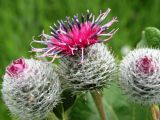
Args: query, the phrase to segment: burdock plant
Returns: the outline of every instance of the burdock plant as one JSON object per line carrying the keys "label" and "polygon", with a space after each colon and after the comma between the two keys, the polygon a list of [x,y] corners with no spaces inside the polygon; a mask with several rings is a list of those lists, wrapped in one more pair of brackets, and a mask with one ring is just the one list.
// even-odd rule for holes
{"label": "burdock plant", "polygon": [[[20,58],[14,61],[6,68],[6,72],[3,78],[2,89],[3,100],[13,115],[17,116],[20,119],[25,120],[30,120],[45,119],[50,111],[54,111],[53,107],[54,108],[61,103],[61,95],[62,91],[68,89],[72,89],[73,93],[83,92],[90,91],[94,99],[100,113],[102,120],[106,120],[106,117],[101,98],[99,91],[110,84],[108,82],[112,80],[115,73],[116,67],[115,60],[109,49],[104,45],[107,41],[111,39],[118,29],[109,30],[113,23],[118,22],[116,17],[110,21],[101,25],[109,13],[111,9],[107,9],[104,13],[100,12],[100,15],[96,18],[88,9],[86,15],[81,14],[80,18],[77,14],[71,20],[68,16],[63,22],[62,20],[58,21],[58,25],[54,24],[51,28],[51,35],[48,35],[43,32],[41,35],[41,40],[37,40],[33,39],[31,46],[35,43],[39,43],[45,46],[44,48],[36,48],[32,47],[32,51],[38,53],[36,57],[41,58],[50,57],[53,59],[50,63],[46,62],[42,62],[42,60],[28,59]],[[51,64],[56,57],[61,58],[59,63],[58,72]],[[61,78],[59,81],[59,77]]]}
{"label": "burdock plant", "polygon": [[[45,119],[51,111],[55,113],[55,118],[66,120],[64,112],[73,105],[76,96],[82,93],[90,92],[99,111],[102,120],[106,120],[107,119],[102,100],[101,92],[104,88],[109,86],[111,80],[115,79],[115,75],[117,74],[116,66],[117,66],[113,55],[105,44],[114,36],[118,29],[111,29],[112,25],[118,21],[116,17],[114,17],[106,23],[105,20],[111,10],[112,9],[108,9],[104,12],[101,12],[97,17],[87,10],[86,14],[76,15],[72,18],[68,17],[64,20],[60,20],[52,26],[50,26],[51,30],[51,34],[47,34],[43,31],[40,36],[40,40],[33,39],[31,43],[32,51],[36,53],[36,59],[30,59],[20,58],[12,62],[6,69],[5,75],[3,77],[2,90],[2,96],[5,103],[13,115],[17,116],[20,120],[38,120]],[[119,66],[119,77],[121,86],[132,101],[145,105],[151,105],[153,120],[159,120],[160,116],[159,107],[155,104],[160,104],[160,51],[157,49],[148,47],[159,47],[160,33],[158,29],[150,27],[143,31],[143,38],[137,46],[138,47],[146,46],[147,48],[139,48],[132,51],[124,57]],[[55,58],[59,58],[57,64],[53,63]],[[34,47],[35,43],[44,47]],[[47,62],[48,58],[52,58],[50,62]],[[75,97],[71,97],[72,94]]]}
{"label": "burdock plant", "polygon": [[53,60],[57,57],[61,57],[59,68],[59,74],[64,84],[69,88],[73,88],[74,93],[82,91],[91,91],[93,97],[96,103],[100,113],[102,120],[106,120],[104,109],[102,103],[100,93],[97,91],[102,89],[107,86],[109,81],[113,79],[113,75],[115,71],[116,64],[113,56],[109,50],[104,44],[111,39],[118,29],[109,30],[113,23],[118,22],[116,16],[109,22],[103,24],[103,22],[109,13],[111,9],[107,9],[106,11],[102,13],[97,17],[90,13],[88,9],[86,15],[82,15],[80,16],[76,15],[72,18],[68,17],[64,21],[60,20],[57,25],[50,26],[51,30],[51,35],[45,34],[44,31],[41,35],[41,40],[35,40],[34,38],[32,43],[39,43],[44,45],[44,48],[36,48],[32,47],[32,52],[42,53],[36,57],[49,57],[53,58]]}

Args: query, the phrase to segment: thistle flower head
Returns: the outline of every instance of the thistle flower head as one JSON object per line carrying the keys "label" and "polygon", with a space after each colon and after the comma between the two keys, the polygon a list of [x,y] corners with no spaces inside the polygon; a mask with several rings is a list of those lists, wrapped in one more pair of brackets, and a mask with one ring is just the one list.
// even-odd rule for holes
{"label": "thistle flower head", "polygon": [[160,92],[159,94],[160,88],[160,54],[159,50],[152,49],[146,48],[140,48],[142,49],[137,49],[129,53],[122,61],[120,65],[120,82],[122,87],[128,95],[129,96],[136,102],[140,103],[151,104],[156,103],[160,103]]}
{"label": "thistle flower head", "polygon": [[73,88],[75,92],[85,91],[90,90],[101,89],[109,84],[109,80],[110,81],[113,79],[116,68],[116,66],[115,61],[113,56],[107,48],[103,43],[97,43],[92,46],[88,47],[89,48],[84,51],[84,59],[83,63],[79,63],[80,58],[80,54],[77,54],[77,56],[73,56],[67,57],[62,58],[60,64],[60,71],[59,69],[61,79],[63,80],[63,83],[69,87]]}
{"label": "thistle flower head", "polygon": [[[86,16],[82,15],[81,17],[78,17],[78,15],[76,15],[71,19],[68,17],[67,16],[65,21],[60,20],[59,22],[58,20],[58,25],[54,24],[54,27],[51,27],[51,35],[48,35],[44,33],[42,33],[41,37],[42,37],[41,41],[35,40],[33,38],[33,42],[31,43],[40,43],[46,45],[46,47],[44,48],[36,48],[32,47],[32,51],[34,52],[38,52],[42,53],[40,57],[55,57],[55,55],[76,55],[74,54],[78,51],[82,51],[82,57],[83,55],[84,49],[96,43],[109,41],[118,29],[114,29],[109,32],[108,31],[108,30],[113,23],[118,22],[116,18],[114,18],[110,21],[101,26],[100,24],[102,23],[109,13],[110,11],[110,9],[109,9],[103,13],[99,13],[101,14],[95,19],[95,16],[87,10],[87,12]],[[101,40],[100,38],[101,36],[105,36],[106,37],[105,40]]]}
{"label": "thistle flower head", "polygon": [[55,73],[51,64],[44,63],[36,60],[20,58],[20,59],[14,61],[7,67],[6,72],[6,73],[3,78],[2,89],[3,98],[6,105],[8,107],[12,114],[18,117],[23,120],[34,120],[41,119],[45,118],[49,111],[53,109],[60,99],[61,89],[59,79],[57,74]]}

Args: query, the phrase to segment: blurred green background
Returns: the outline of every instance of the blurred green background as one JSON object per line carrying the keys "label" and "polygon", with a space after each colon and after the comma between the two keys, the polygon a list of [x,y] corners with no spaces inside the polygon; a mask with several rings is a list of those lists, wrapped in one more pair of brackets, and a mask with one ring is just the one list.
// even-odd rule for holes
{"label": "blurred green background", "polygon": [[[84,12],[88,9],[95,14],[98,15],[100,10],[105,10],[109,8],[113,9],[108,18],[108,21],[113,16],[117,16],[120,22],[115,26],[119,27],[119,31],[110,42],[109,45],[117,58],[121,60],[121,50],[123,46],[127,46],[131,48],[134,48],[141,37],[141,32],[145,27],[152,26],[160,28],[160,0],[13,0],[0,0],[0,77],[0,84],[2,82],[2,78],[5,71],[5,68],[12,60],[22,56],[27,57],[31,57],[31,54],[27,51],[30,51],[30,43],[34,35],[38,35],[44,30],[49,34],[49,26],[51,25],[59,19],[63,19],[67,16],[72,16],[75,14]],[[150,120],[149,112],[148,107],[138,106],[140,105],[130,103],[122,94],[119,88],[114,84],[113,84],[110,89],[104,90],[104,99],[107,110],[108,117],[111,118],[108,120]],[[74,105],[70,117],[71,120],[99,120],[97,113],[97,111],[92,109],[91,102],[80,100],[75,107]],[[11,120],[10,114],[5,106],[3,101],[0,98],[0,120]],[[88,106],[85,105],[89,102]]]}

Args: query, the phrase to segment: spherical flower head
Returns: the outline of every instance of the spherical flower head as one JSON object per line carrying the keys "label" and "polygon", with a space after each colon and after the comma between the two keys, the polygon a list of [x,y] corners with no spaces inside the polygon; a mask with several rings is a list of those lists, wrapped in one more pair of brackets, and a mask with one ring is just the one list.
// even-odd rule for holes
{"label": "spherical flower head", "polygon": [[[77,52],[82,51],[83,54],[84,50],[84,49],[96,43],[105,42],[111,39],[115,33],[118,29],[114,29],[109,32],[108,30],[112,25],[114,23],[119,21],[115,18],[117,17],[114,18],[110,21],[109,22],[102,25],[101,24],[105,19],[109,13],[111,9],[107,9],[104,13],[100,13],[100,14],[95,20],[95,16],[87,10],[86,18],[83,14],[80,18],[78,15],[76,15],[70,20],[67,16],[65,21],[60,20],[59,22],[58,20],[58,25],[54,24],[54,27],[51,27],[51,35],[48,35],[44,33],[42,33],[42,37],[41,41],[35,40],[33,38],[33,42],[31,43],[40,43],[46,46],[45,48],[36,48],[32,47],[32,51],[34,52],[38,52],[43,53],[38,57],[55,57],[55,55],[60,55],[65,56],[63,55],[71,56],[75,55]],[[105,36],[105,39],[103,40],[100,39],[101,36]]]}
{"label": "spherical flower head", "polygon": [[159,50],[146,48],[142,48],[140,49],[135,49],[135,50],[130,52],[122,61],[120,65],[120,83],[126,94],[134,101],[139,103],[146,104],[160,103],[160,92],[159,94],[160,88],[160,58],[160,54]]}
{"label": "spherical flower head", "polygon": [[67,57],[62,58],[60,64],[60,70],[59,70],[61,78],[63,81],[63,83],[69,87],[73,88],[75,93],[78,92],[90,90],[97,90],[101,89],[106,86],[109,85],[109,81],[110,81],[113,79],[116,68],[115,60],[113,56],[107,48],[103,43],[99,43],[95,44],[84,51],[84,59],[83,63],[78,62],[82,59],[78,56],[81,54],[77,54],[77,56]]}
{"label": "spherical flower head", "polygon": [[57,105],[60,100],[61,88],[58,75],[54,72],[53,66],[50,64],[39,61],[32,59],[27,59],[21,58],[19,59],[14,61],[6,68],[6,72],[3,78],[2,89],[2,93],[4,101],[6,105],[9,109],[13,115],[17,116],[19,119],[24,120],[40,120],[45,118],[50,110],[51,110]]}

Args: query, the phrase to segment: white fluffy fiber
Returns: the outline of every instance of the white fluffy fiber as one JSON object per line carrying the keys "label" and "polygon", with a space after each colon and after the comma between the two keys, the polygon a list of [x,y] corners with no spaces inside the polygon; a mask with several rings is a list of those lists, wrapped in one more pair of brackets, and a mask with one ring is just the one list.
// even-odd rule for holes
{"label": "white fluffy fiber", "polygon": [[113,77],[115,73],[116,67],[115,60],[113,56],[107,48],[103,43],[98,43],[96,44],[95,44],[84,51],[84,58],[82,64],[81,62],[82,58],[82,54],[80,53],[72,57],[64,58],[61,60],[60,65],[60,74],[63,80],[64,84],[68,85],[72,88],[73,88],[75,92],[80,91],[96,89],[100,89],[107,85],[110,80],[114,79]]}
{"label": "white fluffy fiber", "polygon": [[[135,102],[137,102],[141,104],[147,104],[160,103],[160,51],[158,50],[146,48],[142,48],[140,49],[136,49],[132,51],[125,57],[123,59],[121,62],[120,67],[120,83],[126,94]],[[141,59],[146,56],[152,59],[152,63],[154,66],[154,71],[152,72],[148,72],[148,74],[140,71],[136,65],[137,65],[137,61]]]}
{"label": "white fluffy fiber", "polygon": [[10,77],[8,74],[5,74],[3,79],[2,88],[2,92],[4,101],[7,106],[13,115],[17,116],[19,119],[24,120],[40,120],[44,118],[45,118],[49,111],[53,109],[57,104],[59,102],[60,98],[61,89],[58,75],[54,72],[53,67],[51,64],[44,63],[36,60],[30,59],[25,59],[25,63],[28,65],[28,69],[22,74],[17,78]]}

